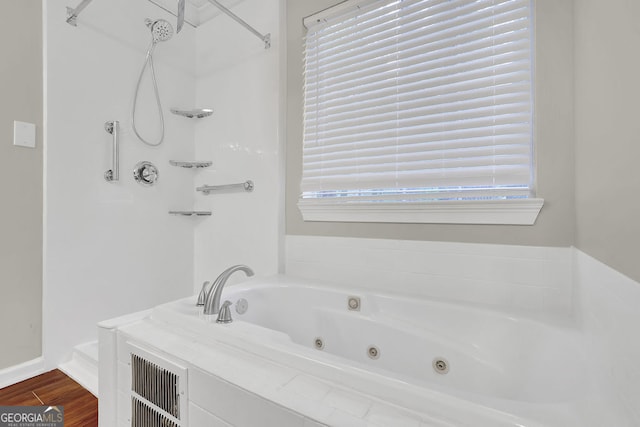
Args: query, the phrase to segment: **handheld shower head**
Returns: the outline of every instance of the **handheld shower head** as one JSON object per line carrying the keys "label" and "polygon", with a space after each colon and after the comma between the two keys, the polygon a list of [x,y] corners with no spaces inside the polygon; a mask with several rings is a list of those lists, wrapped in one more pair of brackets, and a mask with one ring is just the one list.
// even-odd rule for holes
{"label": "handheld shower head", "polygon": [[[164,119],[155,73],[153,59],[153,53],[157,43],[166,41],[172,38],[174,31],[170,23],[163,19],[152,20],[147,18],[145,21],[146,26],[150,29],[152,36],[152,40],[147,51],[144,64],[141,71],[136,87],[134,96],[132,112],[132,124],[133,130],[137,137],[145,144],[151,146],[157,146],[161,144],[165,135],[165,128]],[[159,115],[161,130],[161,135],[159,139],[155,144],[142,137],[138,131],[136,124],[136,112],[138,96],[143,76],[147,67],[149,67]]]}
{"label": "handheld shower head", "polygon": [[151,29],[153,43],[156,43],[160,41],[164,42],[172,38],[174,31],[172,25],[167,21],[163,19],[158,19],[154,21],[146,18],[145,22],[147,26]]}

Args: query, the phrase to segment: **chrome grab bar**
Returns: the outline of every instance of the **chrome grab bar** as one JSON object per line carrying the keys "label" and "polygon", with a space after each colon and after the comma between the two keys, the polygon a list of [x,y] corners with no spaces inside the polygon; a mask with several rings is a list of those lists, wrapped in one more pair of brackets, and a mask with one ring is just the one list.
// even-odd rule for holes
{"label": "chrome grab bar", "polygon": [[112,169],[107,170],[104,175],[105,180],[109,182],[119,181],[119,121],[109,121],[105,123],[105,129],[109,134],[113,135],[112,144]]}
{"label": "chrome grab bar", "polygon": [[248,192],[254,191],[254,185],[253,181],[249,180],[242,183],[234,184],[218,185],[212,186],[206,185],[196,188],[196,191],[200,191],[207,195],[214,191],[220,191],[229,190],[242,189]]}

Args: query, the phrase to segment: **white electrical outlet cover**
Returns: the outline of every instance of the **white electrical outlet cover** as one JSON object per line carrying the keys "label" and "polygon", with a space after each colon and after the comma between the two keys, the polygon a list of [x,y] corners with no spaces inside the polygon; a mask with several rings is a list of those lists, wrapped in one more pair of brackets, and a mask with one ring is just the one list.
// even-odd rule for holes
{"label": "white electrical outlet cover", "polygon": [[32,123],[16,121],[14,121],[14,136],[13,145],[31,148],[36,148],[36,125]]}

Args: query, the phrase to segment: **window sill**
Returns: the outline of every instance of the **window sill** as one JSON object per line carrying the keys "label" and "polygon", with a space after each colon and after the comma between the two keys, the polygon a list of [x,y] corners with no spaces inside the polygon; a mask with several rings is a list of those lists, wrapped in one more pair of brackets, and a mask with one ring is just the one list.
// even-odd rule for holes
{"label": "window sill", "polygon": [[505,200],[413,202],[396,203],[378,202],[350,202],[331,200],[310,200],[300,199],[297,203],[305,221],[346,222],[412,223],[461,224],[476,224],[533,225],[544,203],[544,199],[534,198]]}

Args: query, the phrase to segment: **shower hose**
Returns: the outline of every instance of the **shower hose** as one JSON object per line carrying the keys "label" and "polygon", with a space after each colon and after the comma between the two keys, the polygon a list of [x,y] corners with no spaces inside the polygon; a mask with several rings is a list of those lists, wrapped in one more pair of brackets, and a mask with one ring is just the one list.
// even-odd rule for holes
{"label": "shower hose", "polygon": [[[153,60],[153,53],[156,43],[152,42],[147,52],[145,59],[136,87],[133,101],[132,116],[132,125],[135,135],[145,144],[151,146],[157,146],[162,143],[165,135],[165,126],[164,119],[155,72]],[[136,115],[137,101],[142,80],[147,67],[149,67],[158,111],[161,125],[161,134],[159,140],[156,142],[150,142],[140,135],[136,125]]]}

